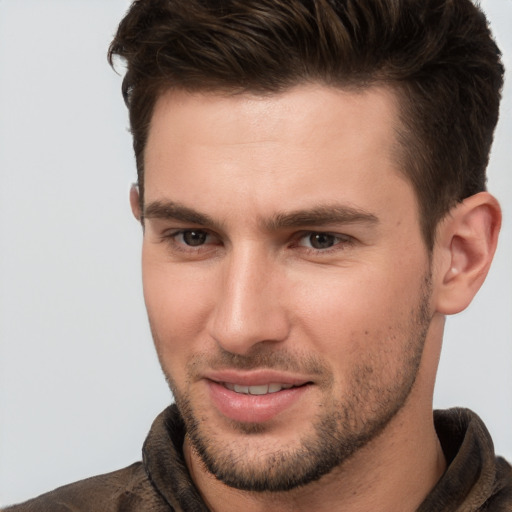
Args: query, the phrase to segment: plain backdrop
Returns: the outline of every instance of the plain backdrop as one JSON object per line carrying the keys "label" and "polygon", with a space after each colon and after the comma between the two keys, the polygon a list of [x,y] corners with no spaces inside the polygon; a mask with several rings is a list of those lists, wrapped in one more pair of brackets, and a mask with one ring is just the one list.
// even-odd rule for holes
{"label": "plain backdrop", "polygon": [[[145,316],[140,279],[140,228],[131,216],[128,204],[129,187],[136,177],[125,108],[120,93],[121,78],[107,66],[106,51],[117,24],[130,3],[126,0],[0,0],[0,477],[0,506],[16,502],[78,479],[119,468],[140,459],[141,445],[153,419],[172,399],[158,366]],[[489,171],[489,187],[502,203],[505,219],[496,263],[478,297],[467,311],[448,321],[435,400],[435,407],[468,406],[480,414],[493,435],[497,451],[512,460],[512,78],[508,81]],[[512,0],[488,0],[482,2],[504,54],[505,65],[512,70]]]}

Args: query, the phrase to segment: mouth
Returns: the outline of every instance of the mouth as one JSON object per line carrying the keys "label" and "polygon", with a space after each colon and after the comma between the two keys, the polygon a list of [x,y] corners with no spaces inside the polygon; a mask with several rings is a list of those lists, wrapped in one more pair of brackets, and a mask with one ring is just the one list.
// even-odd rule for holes
{"label": "mouth", "polygon": [[221,375],[210,376],[206,379],[212,404],[223,416],[231,420],[244,423],[264,423],[290,411],[299,411],[300,405],[313,386],[312,381],[298,377],[279,375],[274,372],[265,372],[246,374],[235,372],[225,372]]}
{"label": "mouth", "polygon": [[225,388],[236,393],[254,395],[265,395],[279,392],[280,391],[290,389],[294,387],[301,387],[299,386],[293,386],[292,384],[278,383],[274,383],[259,385],[251,385],[253,386],[225,382],[221,383]]}

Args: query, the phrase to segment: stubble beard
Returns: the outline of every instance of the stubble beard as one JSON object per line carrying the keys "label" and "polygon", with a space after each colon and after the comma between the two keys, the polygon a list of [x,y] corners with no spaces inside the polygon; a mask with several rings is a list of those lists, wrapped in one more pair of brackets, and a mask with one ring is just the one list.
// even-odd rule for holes
{"label": "stubble beard", "polygon": [[[403,335],[406,339],[401,363],[387,388],[381,385],[378,361],[372,358],[354,368],[351,377],[353,388],[343,401],[324,403],[310,430],[299,439],[294,448],[283,446],[268,453],[259,453],[256,460],[247,456],[246,448],[250,447],[252,438],[265,434],[266,428],[259,424],[233,422],[233,429],[248,436],[246,446],[242,447],[235,442],[233,446],[229,446],[229,441],[219,442],[207,421],[193,410],[193,402],[187,393],[180,392],[170,376],[166,376],[185,424],[190,445],[210,473],[227,485],[240,490],[258,492],[279,492],[292,490],[319,479],[344,463],[357,451],[379,435],[405,404],[414,385],[420,365],[424,344],[431,319],[429,308],[431,289],[430,274],[425,278],[419,304],[410,314],[410,321]],[[232,363],[235,368],[265,367],[265,363],[276,358],[269,353],[251,357],[244,362],[244,356],[232,355]],[[292,366],[298,363],[290,362]]]}

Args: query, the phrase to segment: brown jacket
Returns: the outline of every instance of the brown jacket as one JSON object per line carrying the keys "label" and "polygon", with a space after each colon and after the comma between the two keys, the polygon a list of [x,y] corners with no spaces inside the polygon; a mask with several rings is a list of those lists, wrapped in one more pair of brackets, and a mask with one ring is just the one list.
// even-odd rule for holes
{"label": "brown jacket", "polygon": [[[121,470],[87,479],[62,487],[22,504],[8,508],[4,512],[195,512],[208,511],[190,477],[183,458],[182,447],[185,432],[183,423],[174,404],[161,413],[154,422],[143,447],[143,460]],[[435,426],[448,463],[447,470],[416,512],[512,512],[512,467],[503,459],[495,456],[491,438],[483,423],[477,415],[466,409],[435,411]]]}

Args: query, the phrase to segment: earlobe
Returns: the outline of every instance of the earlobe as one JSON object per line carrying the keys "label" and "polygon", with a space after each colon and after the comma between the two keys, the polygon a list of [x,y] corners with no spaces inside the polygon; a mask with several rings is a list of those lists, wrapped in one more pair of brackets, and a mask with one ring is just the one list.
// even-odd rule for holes
{"label": "earlobe", "polygon": [[133,183],[130,190],[130,204],[132,212],[135,218],[141,223],[141,211],[140,206],[139,189],[137,185]]}
{"label": "earlobe", "polygon": [[435,255],[437,259],[435,265],[438,276],[438,290],[436,294],[436,310],[442,314],[454,314],[466,309],[484,281],[490,267],[496,248],[501,222],[501,209],[496,199],[490,193],[482,192],[468,198],[451,210],[440,224],[437,233]]}

